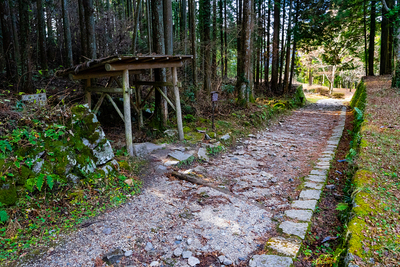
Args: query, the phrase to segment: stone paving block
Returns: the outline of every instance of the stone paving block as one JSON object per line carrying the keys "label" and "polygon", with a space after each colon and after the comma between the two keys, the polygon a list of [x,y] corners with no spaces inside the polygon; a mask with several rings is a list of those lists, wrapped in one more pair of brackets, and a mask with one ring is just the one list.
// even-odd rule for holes
{"label": "stone paving block", "polygon": [[327,175],[327,171],[317,170],[313,170],[309,173],[312,175],[320,175],[324,176]]}
{"label": "stone paving block", "polygon": [[305,180],[315,182],[324,183],[326,180],[326,176],[316,175],[310,175],[306,177]]}
{"label": "stone paving block", "polygon": [[318,200],[320,197],[321,191],[319,190],[302,190],[300,194],[300,198],[305,200],[314,199]]}
{"label": "stone paving block", "polygon": [[337,146],[339,142],[340,141],[332,141],[328,140],[327,144],[332,145],[333,145]]}
{"label": "stone paving block", "polygon": [[290,235],[295,235],[303,239],[305,238],[305,235],[308,228],[308,223],[297,223],[289,221],[283,221],[279,226],[280,230],[281,228],[283,232]]}
{"label": "stone paving block", "polygon": [[324,165],[318,165],[313,168],[317,169],[324,170],[329,170],[330,168],[330,166]]}
{"label": "stone paving block", "polygon": [[309,210],[286,210],[285,213],[286,216],[290,218],[295,219],[302,221],[310,221],[311,218],[313,213]]}
{"label": "stone paving block", "polygon": [[318,189],[322,189],[323,185],[323,183],[307,182],[305,182],[304,185],[304,187],[309,188]]}
{"label": "stone paving block", "polygon": [[330,155],[334,154],[334,152],[330,150],[326,150],[322,152],[322,154],[326,154]]}
{"label": "stone paving block", "polygon": [[291,266],[293,262],[292,258],[288,257],[284,257],[275,255],[255,255],[250,259],[249,263],[249,267],[289,267]]}
{"label": "stone paving block", "polygon": [[268,247],[280,253],[284,254],[288,256],[296,257],[297,254],[302,244],[298,241],[293,239],[293,240],[286,239],[282,237],[275,237],[273,238],[272,238],[266,243],[267,247]]}
{"label": "stone paving block", "polygon": [[298,201],[294,201],[291,206],[293,207],[291,208],[307,209],[312,210],[314,211],[317,204],[317,201],[315,200],[296,200]]}

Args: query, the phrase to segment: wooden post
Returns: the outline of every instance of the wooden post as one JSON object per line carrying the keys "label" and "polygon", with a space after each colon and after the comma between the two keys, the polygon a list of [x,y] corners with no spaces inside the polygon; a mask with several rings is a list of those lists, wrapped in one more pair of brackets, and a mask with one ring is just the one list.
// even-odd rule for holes
{"label": "wooden post", "polygon": [[176,67],[172,67],[172,75],[173,85],[175,97],[175,103],[177,120],[178,130],[179,140],[184,140],[184,136],[182,120],[181,107],[180,101],[179,88],[177,85],[178,81],[177,80],[177,69]]}
{"label": "wooden post", "polygon": [[123,70],[122,80],[123,90],[123,95],[125,126],[126,144],[128,155],[133,156],[132,135],[131,113],[130,104],[130,98],[129,77],[129,72],[126,68],[126,70]]}
{"label": "wooden post", "polygon": [[[91,92],[87,90],[86,89],[85,98],[86,96],[86,101],[88,104],[89,105],[89,109],[91,109]],[[89,88],[91,85],[91,79],[86,79],[86,88]]]}
{"label": "wooden post", "polygon": [[[139,129],[143,127],[144,126],[143,119],[143,112],[141,107],[140,109],[141,99],[141,86],[137,84],[135,84],[136,94],[136,105],[138,109],[138,115]],[[140,75],[138,74],[136,75],[135,76],[135,82],[138,82],[140,79]]]}

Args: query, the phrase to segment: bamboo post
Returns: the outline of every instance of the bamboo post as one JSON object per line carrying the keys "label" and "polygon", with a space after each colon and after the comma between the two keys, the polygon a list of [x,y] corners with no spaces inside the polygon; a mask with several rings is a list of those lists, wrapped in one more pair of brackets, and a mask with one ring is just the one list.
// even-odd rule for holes
{"label": "bamboo post", "polygon": [[[86,91],[85,95],[86,99],[87,104],[88,102],[89,109],[91,109],[91,92],[87,90]],[[86,88],[89,88],[91,85],[91,79],[86,79]]]}
{"label": "bamboo post", "polygon": [[184,140],[184,136],[182,120],[181,107],[180,101],[179,88],[177,84],[178,83],[177,78],[177,69],[176,67],[172,67],[172,75],[173,85],[175,97],[175,103],[177,120],[178,130],[179,140]]}
{"label": "bamboo post", "polygon": [[133,156],[132,135],[131,111],[130,106],[130,98],[129,77],[129,72],[126,68],[125,70],[123,70],[122,80],[123,90],[123,95],[125,126],[126,144],[128,155]]}

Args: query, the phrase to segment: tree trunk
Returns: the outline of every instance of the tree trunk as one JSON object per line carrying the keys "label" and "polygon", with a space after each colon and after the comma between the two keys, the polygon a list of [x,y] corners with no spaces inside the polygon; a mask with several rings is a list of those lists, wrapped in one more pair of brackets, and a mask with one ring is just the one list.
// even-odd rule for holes
{"label": "tree trunk", "polygon": [[131,53],[135,55],[136,53],[136,46],[138,33],[139,27],[139,20],[141,9],[141,0],[138,0],[136,9],[134,19],[134,28],[132,40],[132,48]]}
{"label": "tree trunk", "polygon": [[298,24],[297,26],[298,21],[299,9],[299,0],[296,0],[296,13],[294,22],[293,33],[293,45],[292,49],[291,66],[290,76],[289,85],[289,89],[291,89],[293,80],[293,77],[295,65],[296,46],[297,40],[297,35],[296,37],[297,32]]}
{"label": "tree trunk", "polygon": [[271,17],[271,0],[268,0],[268,10],[267,29],[267,47],[266,58],[265,77],[265,82],[267,89],[267,91],[270,91],[269,77],[270,61],[270,35]]}
{"label": "tree trunk", "polygon": [[173,33],[172,12],[172,4],[171,0],[163,0],[163,9],[164,27],[165,47],[165,52],[168,56],[173,54]]}
{"label": "tree trunk", "polygon": [[227,51],[228,47],[227,42],[227,0],[224,0],[224,55],[225,63],[224,78],[225,80],[228,76],[228,58]]}
{"label": "tree trunk", "polygon": [[291,32],[292,12],[292,0],[290,0],[289,7],[288,27],[287,32],[287,41],[286,56],[286,60],[285,69],[283,86],[284,88],[284,94],[287,95],[289,94],[289,85],[288,83],[289,75],[290,58],[290,54],[291,36]]}
{"label": "tree trunk", "polygon": [[336,66],[334,64],[332,67],[332,78],[331,80],[329,93],[332,94],[333,92],[335,77]]}
{"label": "tree trunk", "polygon": [[211,13],[211,5],[210,1],[206,0],[200,0],[201,8],[202,12],[200,14],[201,27],[200,28],[203,33],[201,42],[204,49],[204,72],[203,87],[204,90],[208,95],[211,91],[211,67],[212,69],[211,62],[211,50],[210,35]]}
{"label": "tree trunk", "polygon": [[31,53],[30,44],[30,31],[29,24],[30,26],[29,10],[29,6],[27,1],[23,0],[19,0],[19,5],[20,33],[21,55],[21,83],[23,90],[27,93],[32,93],[32,77],[31,66],[30,51]]}
{"label": "tree trunk", "polygon": [[215,81],[217,77],[217,33],[218,29],[217,22],[217,3],[216,5],[217,0],[213,0],[213,8],[212,21],[213,25],[212,32],[212,53],[211,51],[212,57],[212,73],[211,75],[212,81]]}
{"label": "tree trunk", "polygon": [[47,38],[47,60],[51,62],[55,60],[55,41],[53,28],[52,21],[52,14],[54,9],[53,5],[53,1],[49,0],[46,5],[46,16]]}
{"label": "tree trunk", "polygon": [[309,76],[308,85],[311,86],[313,85],[313,77],[312,70],[313,69],[309,68]]}
{"label": "tree trunk", "polygon": [[65,54],[67,67],[68,66],[73,66],[72,46],[71,40],[71,36],[69,20],[67,12],[68,12],[68,5],[67,0],[62,0],[62,11],[64,32],[65,50],[66,56]]}
{"label": "tree trunk", "polygon": [[84,0],[78,0],[78,9],[79,17],[80,33],[81,51],[81,55],[88,56],[87,47],[87,33],[85,19],[85,13],[83,3]]}
{"label": "tree trunk", "polygon": [[43,8],[43,0],[36,0],[37,6],[37,20],[38,26],[37,24],[38,30],[38,43],[40,62],[40,66],[42,70],[47,72],[46,70],[48,69],[47,60],[46,39],[45,22]]}
{"label": "tree trunk", "polygon": [[[87,42],[88,57],[91,59],[95,59],[97,58],[96,53],[96,43],[95,30],[94,11],[93,4],[93,0],[83,0],[85,14]],[[62,0],[65,1],[67,0]]]}
{"label": "tree trunk", "polygon": [[[261,9],[262,1],[260,0],[258,1],[257,18],[257,33],[256,40],[257,48],[255,58],[256,69],[256,73],[255,82],[257,86],[257,88],[260,82],[260,67],[261,55],[262,45],[262,41],[261,36],[262,38],[262,33],[261,28],[262,30],[261,23]],[[256,2],[257,1],[253,2],[256,3]]]}
{"label": "tree trunk", "polygon": [[189,0],[189,7],[190,27],[190,31],[191,47],[191,51],[193,56],[192,63],[192,83],[193,85],[197,85],[197,73],[196,60],[197,56],[196,45],[196,27],[195,8],[195,0]]}
{"label": "tree trunk", "polygon": [[181,12],[181,40],[183,43],[183,53],[186,54],[187,54],[187,45],[186,41],[187,37],[187,0],[182,0],[181,3],[182,3]]}
{"label": "tree trunk", "polygon": [[368,71],[369,69],[368,75],[373,76],[374,76],[374,63],[375,41],[376,17],[376,0],[372,0],[371,3],[371,15],[370,28],[369,45],[369,49],[368,64],[369,64]]}
{"label": "tree trunk", "polygon": [[[165,54],[164,26],[163,23],[163,0],[151,0],[152,17],[153,27],[153,51],[158,54]],[[155,90],[155,114],[154,118],[155,126],[159,128],[159,129],[163,128],[164,120],[163,113],[162,98],[160,92],[157,90]],[[155,77],[155,81],[166,81],[166,74],[165,69],[154,69]]]}
{"label": "tree trunk", "polygon": [[220,51],[221,57],[220,61],[221,63],[221,77],[223,80],[224,72],[224,41],[223,22],[223,0],[219,0],[219,21],[220,35],[221,47]]}
{"label": "tree trunk", "polygon": [[286,7],[286,0],[283,0],[283,7],[282,26],[282,31],[281,40],[282,42],[281,47],[281,51],[279,69],[279,90],[281,94],[282,88],[282,78],[284,62],[285,50],[285,35],[284,37],[285,31],[285,25]]}
{"label": "tree trunk", "polygon": [[280,19],[280,2],[275,0],[274,5],[274,24],[273,41],[272,62],[271,84],[271,88],[272,92],[277,93],[278,89],[278,83],[279,55],[279,41]]}
{"label": "tree trunk", "polygon": [[[147,34],[149,54],[153,53],[152,52],[152,39],[151,22],[150,7],[150,0],[146,0],[146,7],[147,25]],[[152,72],[151,73],[152,75]]]}
{"label": "tree trunk", "polygon": [[253,5],[252,0],[248,0],[243,2],[243,18],[241,34],[241,38],[242,44],[240,45],[241,49],[239,57],[241,68],[240,67],[241,72],[238,75],[236,88],[237,88],[238,103],[243,106],[247,106],[251,90],[251,41],[253,25],[252,8]]}
{"label": "tree trunk", "polygon": [[6,77],[11,80],[14,79],[17,72],[16,65],[14,61],[15,57],[14,52],[13,39],[12,24],[11,20],[9,2],[7,1],[0,1],[0,17],[1,25],[3,52],[6,68]]}
{"label": "tree trunk", "polygon": [[364,27],[364,46],[365,64],[365,73],[367,77],[368,75],[368,62],[367,45],[367,30],[366,13],[366,0],[363,1],[364,15],[363,21]]}

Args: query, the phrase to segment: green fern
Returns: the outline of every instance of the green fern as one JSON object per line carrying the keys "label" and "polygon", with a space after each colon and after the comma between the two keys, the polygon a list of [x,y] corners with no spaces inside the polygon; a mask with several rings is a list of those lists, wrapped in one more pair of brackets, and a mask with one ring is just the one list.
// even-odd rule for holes
{"label": "green fern", "polygon": [[44,183],[44,174],[40,174],[37,180],[36,181],[36,185],[39,191],[41,191],[42,187]]}
{"label": "green fern", "polygon": [[4,224],[6,222],[7,222],[9,218],[7,212],[4,210],[0,210],[0,222]]}
{"label": "green fern", "polygon": [[47,185],[48,185],[50,189],[52,189],[54,184],[54,181],[51,175],[48,175],[47,178]]}
{"label": "green fern", "polygon": [[350,206],[346,203],[339,203],[336,208],[336,210],[341,211],[347,210],[346,209]]}

